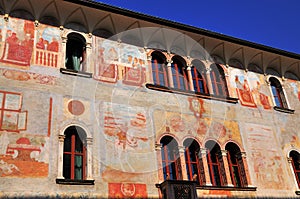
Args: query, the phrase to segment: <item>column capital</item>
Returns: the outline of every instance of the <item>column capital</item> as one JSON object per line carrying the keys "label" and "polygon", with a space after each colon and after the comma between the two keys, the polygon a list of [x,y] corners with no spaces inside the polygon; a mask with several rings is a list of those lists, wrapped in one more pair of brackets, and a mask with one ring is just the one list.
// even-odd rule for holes
{"label": "column capital", "polygon": [[292,161],[292,158],[291,157],[287,157],[288,164],[289,162],[291,165]]}
{"label": "column capital", "polygon": [[185,146],[178,146],[178,149],[180,153],[184,153],[185,151]]}
{"label": "column capital", "polygon": [[150,55],[148,55],[147,58],[148,61],[151,61],[152,60],[152,56]]}
{"label": "column capital", "polygon": [[173,60],[167,60],[167,66],[170,67],[171,67],[171,65],[173,62]]}
{"label": "column capital", "polygon": [[240,152],[242,158],[246,158],[247,155],[246,152]]}
{"label": "column capital", "polygon": [[227,156],[227,150],[221,150],[221,155],[223,156]]}
{"label": "column capital", "polygon": [[91,145],[93,142],[93,138],[89,138],[91,137],[87,138],[86,137],[86,141],[88,145]]}
{"label": "column capital", "polygon": [[210,74],[210,73],[212,69],[208,67],[204,68],[206,69],[206,74]]}
{"label": "column capital", "polygon": [[65,136],[66,135],[58,135],[58,138],[60,142],[64,142]]}
{"label": "column capital", "polygon": [[200,152],[202,155],[206,155],[207,153],[207,149],[205,148],[200,148]]}
{"label": "column capital", "polygon": [[155,143],[155,150],[157,151],[161,151],[162,146],[163,147],[161,143]]}

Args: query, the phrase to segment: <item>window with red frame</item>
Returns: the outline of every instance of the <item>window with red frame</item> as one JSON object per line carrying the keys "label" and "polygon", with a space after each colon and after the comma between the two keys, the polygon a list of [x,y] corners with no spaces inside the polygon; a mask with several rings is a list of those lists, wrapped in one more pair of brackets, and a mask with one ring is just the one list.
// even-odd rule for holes
{"label": "window with red frame", "polygon": [[226,185],[227,181],[226,179],[226,175],[223,162],[222,156],[221,152],[220,147],[216,142],[212,141],[207,141],[205,145],[205,146],[207,149],[207,160],[210,177],[211,182],[213,186],[217,186],[218,187]]}
{"label": "window with red frame", "polygon": [[162,163],[164,179],[167,180],[167,179],[174,180],[181,180],[182,178],[181,165],[179,153],[178,148],[178,144],[175,139],[170,136],[164,136],[161,140],[160,142],[162,146],[161,155],[162,159]]}
{"label": "window with red frame", "polygon": [[226,145],[225,149],[227,150],[227,156],[228,164],[230,172],[232,182],[235,187],[245,187],[247,184],[246,176],[245,172],[242,158],[240,149],[239,148],[236,144],[230,142]]}
{"label": "window with red frame", "polygon": [[0,91],[0,130],[13,131],[18,132],[22,130],[26,130],[27,120],[27,111],[21,111],[22,101],[22,95],[19,93],[4,91]]}
{"label": "window with red frame", "polygon": [[192,62],[193,67],[191,69],[191,73],[193,81],[194,91],[196,92],[208,94],[209,93],[208,90],[206,81],[205,76],[205,68],[203,64],[198,60],[196,60]]}
{"label": "window with red frame", "polygon": [[71,126],[66,129],[65,134],[64,144],[63,161],[63,175],[65,179],[76,180],[84,180],[86,175],[86,135],[83,129],[77,126]]}
{"label": "window with red frame", "polygon": [[278,107],[284,108],[288,108],[287,105],[283,91],[282,87],[280,83],[276,78],[272,77],[269,79],[272,92],[274,101],[275,101],[275,105]]}
{"label": "window with red frame", "polygon": [[202,160],[200,155],[200,159],[199,157],[200,147],[199,145],[194,139],[189,138],[185,140],[183,144],[185,148],[185,157],[186,167],[188,178],[191,181],[197,181],[198,186],[199,185],[203,185],[205,180],[205,178]]}
{"label": "window with red frame", "polygon": [[219,64],[215,64],[211,65],[211,69],[210,73],[212,86],[214,94],[218,96],[228,97],[228,90],[225,78],[225,76],[224,72],[222,68]]}
{"label": "window with red frame", "polygon": [[162,53],[155,51],[151,54],[152,58],[152,61],[151,59],[152,65],[152,70],[153,82],[155,85],[159,85],[168,87],[168,83],[167,68],[165,64],[165,58]]}
{"label": "window with red frame", "polygon": [[172,62],[173,60],[171,69],[172,71],[172,76],[174,88],[182,90],[189,90],[188,88],[188,84],[187,75],[185,69],[185,67],[186,65],[184,60],[178,56],[174,56],[172,60]]}
{"label": "window with red frame", "polygon": [[294,172],[295,177],[299,188],[300,188],[300,155],[296,150],[295,152],[294,150],[290,152],[289,156],[291,159]]}

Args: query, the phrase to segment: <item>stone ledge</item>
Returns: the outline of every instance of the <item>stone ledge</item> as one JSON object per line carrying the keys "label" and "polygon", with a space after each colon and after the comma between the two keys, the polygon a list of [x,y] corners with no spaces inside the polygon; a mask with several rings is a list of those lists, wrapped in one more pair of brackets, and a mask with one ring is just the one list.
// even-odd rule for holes
{"label": "stone ledge", "polygon": [[94,185],[94,180],[79,180],[63,179],[56,179],[56,183],[58,184],[71,185]]}
{"label": "stone ledge", "polygon": [[173,88],[166,87],[164,86],[156,85],[148,83],[144,86],[149,89],[159,91],[172,93],[176,94],[180,94],[190,96],[202,98],[211,100],[224,101],[222,102],[234,103],[234,104],[238,103],[238,100],[239,99],[226,96],[228,97],[223,97],[209,94],[205,94],[192,91],[182,90],[177,89]]}
{"label": "stone ledge", "polygon": [[71,70],[73,69],[60,68],[60,72],[63,74],[71,75],[76,76],[88,78],[92,78],[92,73],[85,72],[81,71]]}

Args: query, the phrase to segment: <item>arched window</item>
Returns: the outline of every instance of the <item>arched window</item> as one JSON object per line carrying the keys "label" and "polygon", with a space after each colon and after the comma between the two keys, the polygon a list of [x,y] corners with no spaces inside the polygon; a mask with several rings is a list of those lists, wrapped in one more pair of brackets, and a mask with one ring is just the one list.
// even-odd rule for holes
{"label": "arched window", "polygon": [[185,69],[186,64],[184,60],[179,56],[174,56],[172,59],[172,68],[171,66],[172,72],[172,76],[174,87],[175,88],[182,90],[188,90],[188,86],[187,75]]}
{"label": "arched window", "polygon": [[227,183],[225,171],[222,156],[220,146],[215,142],[210,140],[206,142],[205,146],[207,149],[207,161],[210,175],[210,179],[213,186],[218,186],[218,187],[226,185]]}
{"label": "arched window", "polygon": [[241,154],[241,152],[239,148],[235,143],[230,142],[226,145],[225,149],[227,150],[227,154],[228,164],[232,182],[235,187],[245,187],[247,184],[246,176],[244,168],[243,161]]}
{"label": "arched window", "polygon": [[178,144],[174,138],[170,136],[164,136],[161,140],[160,142],[162,146],[161,154],[162,160],[163,171],[164,179],[167,180],[167,179],[174,180],[181,180],[182,178],[181,166],[179,153],[178,148]]}
{"label": "arched window", "polygon": [[197,184],[202,185],[204,184],[205,178],[204,172],[202,159],[200,157],[199,159],[200,148],[199,144],[193,139],[189,138],[185,140],[183,144],[185,148],[185,158],[187,174],[188,175],[188,179],[192,181],[197,181]]}
{"label": "arched window", "polygon": [[284,93],[281,85],[278,79],[274,77],[270,77],[269,80],[272,92],[274,103],[275,101],[275,106],[283,108],[288,108]]}
{"label": "arched window", "polygon": [[295,177],[299,188],[300,188],[300,155],[296,150],[295,152],[294,150],[290,152],[289,157],[290,157],[294,172]]}
{"label": "arched window", "polygon": [[164,55],[161,53],[157,51],[155,51],[151,53],[152,58],[151,63],[152,61],[152,68],[153,82],[155,85],[159,85],[168,87],[168,81],[167,68],[165,64],[166,61]]}
{"label": "arched window", "polygon": [[86,135],[83,129],[79,127],[75,126],[72,126],[67,128],[64,134],[65,136],[64,142],[63,157],[63,176],[65,179],[76,180],[84,180],[86,177]]}
{"label": "arched window", "polygon": [[86,43],[85,38],[81,35],[77,33],[71,33],[67,35],[66,54],[66,58],[65,62],[66,64],[66,68],[69,69],[77,71],[85,71],[86,47]]}
{"label": "arched window", "polygon": [[194,91],[196,92],[208,94],[207,82],[205,78],[205,67],[201,61],[197,60],[193,60],[192,63],[193,67],[191,68],[191,72],[193,81]]}
{"label": "arched window", "polygon": [[211,72],[210,73],[212,84],[213,90],[215,95],[219,96],[228,97],[228,90],[227,86],[224,72],[222,67],[218,64],[212,64],[210,68],[211,68]]}

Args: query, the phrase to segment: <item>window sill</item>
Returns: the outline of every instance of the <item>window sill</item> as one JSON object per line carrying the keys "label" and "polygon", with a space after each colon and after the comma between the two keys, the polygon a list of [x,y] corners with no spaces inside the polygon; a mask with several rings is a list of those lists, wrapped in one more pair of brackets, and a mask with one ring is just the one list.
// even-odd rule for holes
{"label": "window sill", "polygon": [[200,185],[202,186],[197,185],[196,187],[197,189],[210,190],[221,190],[236,191],[256,191],[257,187],[237,187],[221,186],[220,187],[214,186],[210,186]]}
{"label": "window sill", "polygon": [[274,108],[274,110],[285,113],[293,114],[295,110],[290,109],[276,106],[272,107]]}
{"label": "window sill", "polygon": [[72,70],[73,69],[60,68],[60,72],[63,74],[71,75],[76,76],[88,78],[92,78],[92,73],[90,73],[82,71]]}
{"label": "window sill", "polygon": [[146,88],[153,90],[159,91],[172,93],[179,94],[196,97],[212,100],[216,100],[231,103],[238,103],[238,99],[237,98],[227,97],[223,97],[214,95],[199,93],[192,91],[186,91],[173,88],[171,88],[163,86],[151,84],[145,84]]}
{"label": "window sill", "polygon": [[63,179],[56,179],[56,183],[58,184],[71,185],[94,185],[94,180],[79,180]]}

